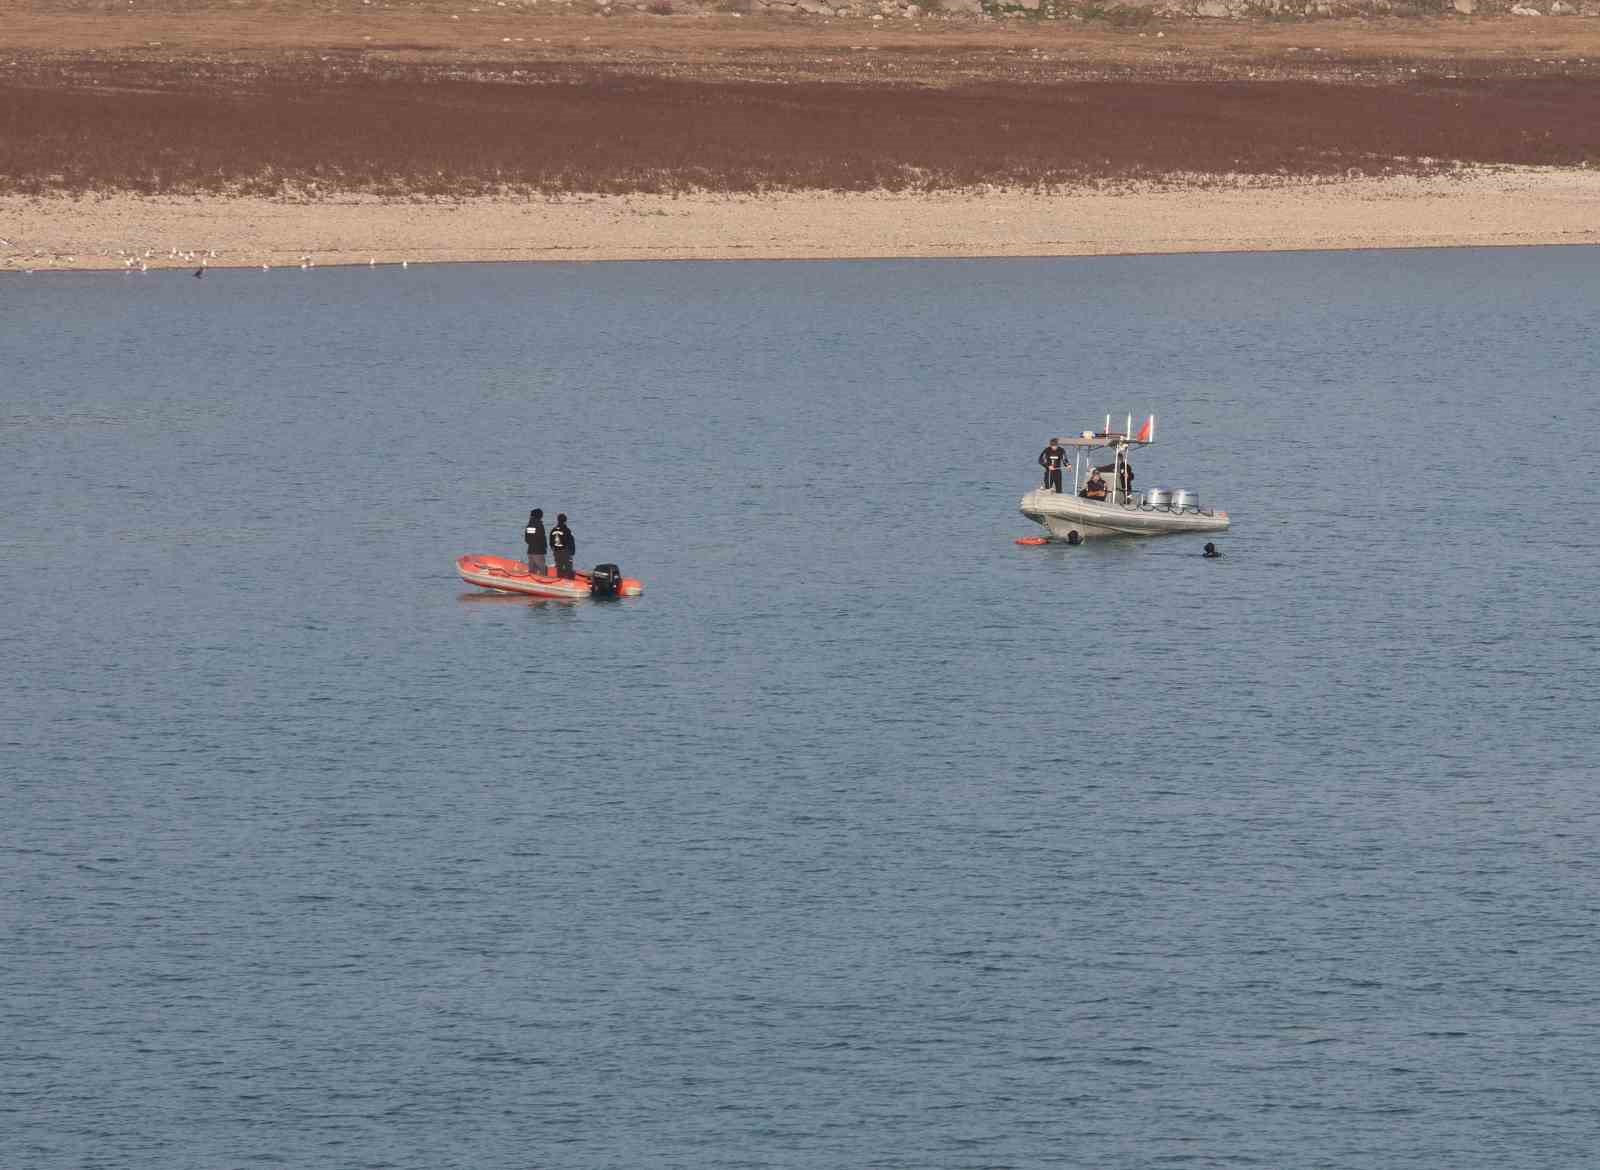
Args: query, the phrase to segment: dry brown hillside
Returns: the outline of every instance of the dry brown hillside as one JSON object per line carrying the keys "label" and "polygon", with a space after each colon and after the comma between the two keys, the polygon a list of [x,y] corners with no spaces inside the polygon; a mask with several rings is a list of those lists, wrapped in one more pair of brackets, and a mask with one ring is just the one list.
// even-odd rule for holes
{"label": "dry brown hillside", "polygon": [[589,5],[384,3],[181,4],[102,0],[78,4],[0,5],[0,189],[25,192],[160,191],[458,194],[501,190],[624,191],[949,188],[988,184],[1026,187],[1247,174],[1279,177],[1428,172],[1469,164],[1600,164],[1600,20],[1581,16],[1208,21],[1159,14],[1083,19],[979,19],[897,8],[894,17],[763,15],[685,8],[658,0],[596,16]]}

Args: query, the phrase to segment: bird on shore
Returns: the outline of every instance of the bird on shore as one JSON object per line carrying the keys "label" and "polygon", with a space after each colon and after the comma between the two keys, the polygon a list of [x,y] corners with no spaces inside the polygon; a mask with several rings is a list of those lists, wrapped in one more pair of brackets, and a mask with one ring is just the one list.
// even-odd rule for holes
{"label": "bird on shore", "polygon": [[205,271],[204,265],[200,268],[196,269],[193,274],[194,278],[198,279],[203,278]]}

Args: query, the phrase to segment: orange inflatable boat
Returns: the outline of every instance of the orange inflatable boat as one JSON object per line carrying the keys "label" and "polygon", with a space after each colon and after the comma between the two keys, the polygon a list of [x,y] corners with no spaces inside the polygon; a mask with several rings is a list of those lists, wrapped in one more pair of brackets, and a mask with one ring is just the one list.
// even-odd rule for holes
{"label": "orange inflatable boat", "polygon": [[572,580],[549,575],[531,574],[524,562],[496,556],[472,554],[457,559],[458,574],[467,583],[496,591],[548,598],[575,599],[590,597],[634,597],[643,593],[643,582],[622,577],[620,570],[615,564],[602,564],[587,572],[578,572]]}

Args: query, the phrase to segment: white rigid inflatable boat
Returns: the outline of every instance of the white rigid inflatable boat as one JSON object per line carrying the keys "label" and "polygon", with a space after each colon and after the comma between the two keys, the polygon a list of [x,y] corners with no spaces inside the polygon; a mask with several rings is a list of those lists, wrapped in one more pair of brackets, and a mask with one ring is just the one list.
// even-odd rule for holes
{"label": "white rigid inflatable boat", "polygon": [[[1230,528],[1228,512],[1202,505],[1198,492],[1160,487],[1134,491],[1128,451],[1154,443],[1155,417],[1151,415],[1136,436],[1131,434],[1131,416],[1126,430],[1112,432],[1108,415],[1106,428],[1059,440],[1074,455],[1072,488],[1059,492],[1043,487],[1025,493],[1018,505],[1023,515],[1044,527],[1052,537],[1072,542],[1093,537],[1217,533]],[[1108,450],[1112,456],[1111,463],[1095,466],[1091,457],[1096,450]],[[1107,474],[1098,490],[1090,486],[1093,475]]]}

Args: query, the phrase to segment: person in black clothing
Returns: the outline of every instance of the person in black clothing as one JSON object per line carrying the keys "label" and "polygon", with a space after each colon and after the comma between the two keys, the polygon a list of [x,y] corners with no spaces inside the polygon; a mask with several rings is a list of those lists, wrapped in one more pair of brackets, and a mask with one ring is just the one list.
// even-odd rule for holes
{"label": "person in black clothing", "polygon": [[1204,545],[1203,557],[1210,559],[1219,558],[1222,554],[1217,550],[1214,543],[1209,542]]}
{"label": "person in black clothing", "polygon": [[1123,459],[1118,473],[1119,489],[1125,493],[1131,493],[1132,486],[1135,476],[1131,463]]}
{"label": "person in black clothing", "polygon": [[546,558],[547,544],[542,509],[535,508],[530,513],[524,535],[527,548],[527,560],[529,572],[542,576],[547,574]]}
{"label": "person in black clothing", "polygon": [[1062,491],[1062,468],[1066,453],[1058,437],[1052,437],[1047,447],[1041,452],[1038,461],[1044,472],[1043,488],[1059,493]]}
{"label": "person in black clothing", "polygon": [[562,512],[558,517],[556,526],[549,531],[550,550],[554,558],[557,578],[574,579],[573,559],[576,547],[573,535],[567,524],[567,516]]}

